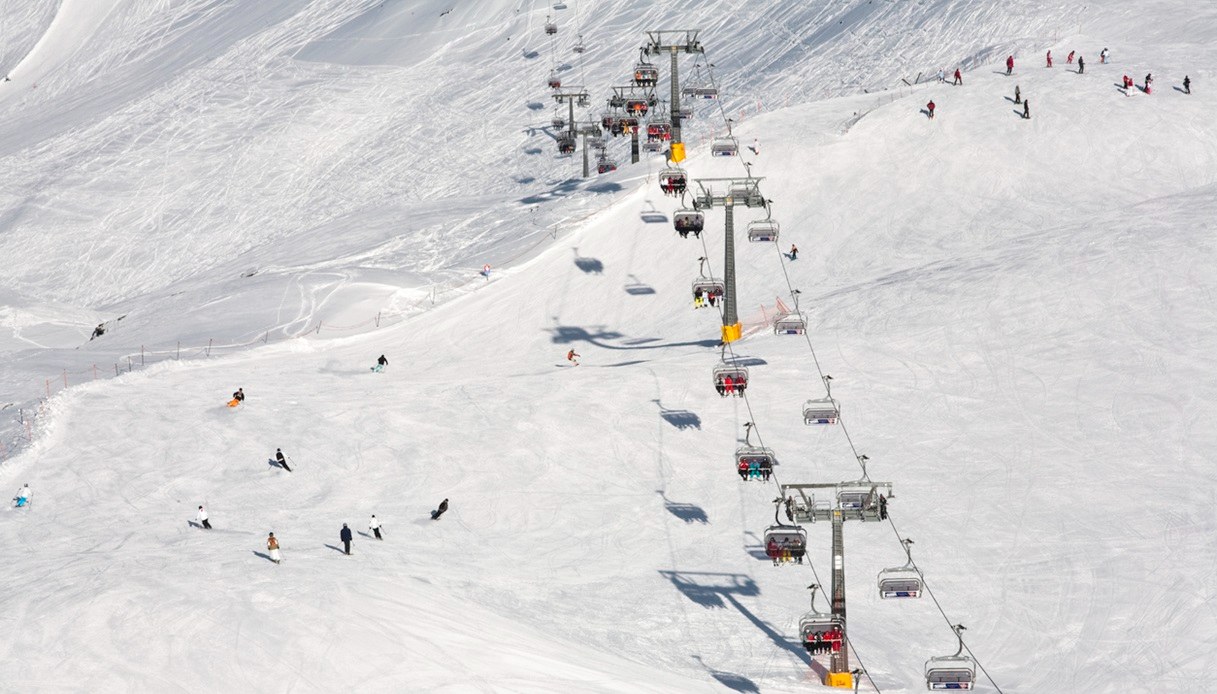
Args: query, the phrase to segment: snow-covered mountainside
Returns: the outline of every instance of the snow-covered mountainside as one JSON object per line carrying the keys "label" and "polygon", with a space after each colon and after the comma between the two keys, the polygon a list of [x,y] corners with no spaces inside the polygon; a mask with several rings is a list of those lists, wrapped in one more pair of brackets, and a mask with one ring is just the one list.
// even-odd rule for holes
{"label": "snow-covered mountainside", "polygon": [[[731,457],[750,421],[777,454],[782,484],[857,479],[856,451],[868,455],[870,477],[894,484],[890,524],[849,524],[845,533],[851,657],[864,691],[920,692],[925,658],[955,651],[949,623],[964,623],[984,691],[1205,691],[1217,665],[1206,582],[1217,564],[1213,491],[1217,388],[1213,384],[1217,136],[1211,90],[1217,8],[1178,3],[894,2],[667,3],[362,1],[65,0],[0,4],[5,46],[0,53],[0,246],[8,271],[0,277],[1,486],[32,485],[33,506],[0,512],[1,683],[23,691],[236,691],[789,692],[819,689],[822,666],[798,642],[808,583],[830,581],[829,528],[809,525],[809,565],[774,568],[761,542],[778,489],[737,477]],[[697,27],[724,99],[701,104],[686,128],[692,178],[755,175],[783,230],[777,246],[737,240],[740,312],[748,335],[730,347],[752,369],[747,399],[719,398],[709,374],[719,359],[719,313],[691,307],[700,256],[722,274],[723,212],[711,210],[702,239],[679,239],[670,223],[678,203],[657,190],[658,154],[630,166],[625,141],[609,144],[620,170],[582,182],[579,158],[556,158],[547,75],[589,88],[596,117],[611,86],[626,83],[647,29]],[[937,600],[880,600],[875,573],[902,563],[905,536]],[[831,376],[847,428],[803,426],[800,404],[823,393],[816,361]],[[811,338],[773,335],[766,323],[795,287]],[[710,158],[708,142],[731,116],[741,158]],[[362,532],[373,512],[385,525],[384,542],[359,532],[349,558],[338,547],[343,522]],[[281,540],[284,564],[265,558],[269,531]],[[959,66],[961,88],[925,78]],[[205,503],[214,531],[188,525]],[[291,456],[291,473],[272,463],[276,446]],[[437,522],[427,515],[445,497],[452,509]],[[1084,75],[1065,60],[1072,49],[1087,60]],[[237,409],[224,404],[238,386],[249,396]]]}

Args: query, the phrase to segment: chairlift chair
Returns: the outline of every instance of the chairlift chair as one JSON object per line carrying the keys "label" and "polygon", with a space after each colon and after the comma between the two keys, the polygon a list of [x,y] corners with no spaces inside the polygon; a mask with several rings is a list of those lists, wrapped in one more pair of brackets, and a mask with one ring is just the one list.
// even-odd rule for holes
{"label": "chairlift chair", "polygon": [[557,24],[548,17],[544,25],[544,30],[547,35],[552,35],[557,33]]}
{"label": "chairlift chair", "polygon": [[574,153],[576,148],[575,139],[567,133],[565,133],[557,138],[559,154],[569,155]]}
{"label": "chairlift chair", "polygon": [[647,99],[637,98],[632,98],[625,101],[625,108],[628,113],[635,116],[645,116],[649,109],[649,105]]}
{"label": "chairlift chair", "polygon": [[557,89],[561,88],[562,83],[560,78],[556,71],[552,71],[549,76],[547,80],[547,84],[550,89]]}
{"label": "chairlift chair", "polygon": [[564,117],[560,116],[555,116],[552,121],[552,125],[555,130],[563,130],[566,126],[566,121]]}
{"label": "chairlift chair", "polygon": [[952,627],[958,639],[959,647],[954,655],[933,657],[926,661],[925,668],[926,681],[928,690],[970,690],[974,688],[976,663],[971,657],[962,655],[964,647],[962,632],[966,628],[961,624]]}
{"label": "chairlift chair", "polygon": [[580,33],[577,38],[577,41],[572,50],[577,54],[581,54],[585,52],[586,48],[584,44],[582,35]]}
{"label": "chairlift chair", "polygon": [[[742,395],[743,391],[750,383],[748,371],[746,367],[722,364],[714,368],[712,376],[715,387],[724,387],[725,391],[734,397]],[[720,280],[712,279],[708,280],[699,280],[707,286],[716,285],[721,288],[722,284]],[[694,282],[695,292],[698,287],[698,282]],[[703,287],[703,292],[707,290]]]}
{"label": "chairlift chair", "polygon": [[684,193],[687,188],[687,173],[683,169],[676,167],[663,169],[658,176],[661,191],[666,195],[679,195]]}
{"label": "chairlift chair", "polygon": [[712,140],[711,147],[711,156],[738,156],[739,150],[737,139],[728,135],[723,137],[717,137]]}
{"label": "chairlift chair", "polygon": [[737,470],[742,466],[751,467],[754,462],[759,470],[763,471],[767,470],[771,472],[773,467],[776,462],[776,458],[772,449],[764,447],[746,445],[737,448],[734,459]]}
{"label": "chairlift chair", "polygon": [[920,598],[924,584],[920,573],[914,568],[908,566],[884,569],[879,572],[877,581],[881,599]]}
{"label": "chairlift chair", "polygon": [[616,163],[612,160],[602,155],[597,162],[597,173],[602,174],[614,171],[617,169]]}
{"label": "chairlift chair", "polygon": [[774,322],[774,330],[775,334],[805,334],[807,323],[806,318],[802,313],[796,312],[792,312],[779,315]]}
{"label": "chairlift chair", "polygon": [[671,123],[668,121],[658,121],[647,124],[647,136],[649,140],[659,140],[663,141],[670,140],[671,136]]}
{"label": "chairlift chair", "polygon": [[[763,540],[767,555],[771,559],[780,563],[787,563],[793,561],[799,563],[806,553],[807,543],[807,533],[801,526],[778,524],[768,527],[765,532]],[[789,551],[789,557],[783,555],[773,556],[770,549],[772,546],[780,551]]]}
{"label": "chairlift chair", "polygon": [[748,226],[748,240],[751,242],[776,242],[779,236],[780,226],[777,221],[770,219],[751,221]]}
{"label": "chairlift chair", "polygon": [[704,215],[701,211],[685,208],[677,210],[672,217],[676,232],[687,233],[691,232],[699,235],[704,228]]}
{"label": "chairlift chair", "polygon": [[845,623],[842,617],[833,613],[817,611],[815,607],[815,597],[818,586],[814,584],[808,588],[812,590],[811,605],[811,610],[803,615],[799,621],[799,632],[804,648],[814,655],[818,654],[816,649],[826,649],[828,653],[839,652],[844,646]]}
{"label": "chairlift chair", "polygon": [[602,151],[606,149],[607,144],[603,137],[599,136],[592,138],[588,140],[588,144],[596,151]]}
{"label": "chairlift chair", "polygon": [[639,118],[631,115],[627,116],[623,116],[618,118],[617,122],[621,129],[622,134],[630,134],[639,127]]}
{"label": "chairlift chair", "polygon": [[695,87],[693,96],[706,100],[714,100],[719,98],[719,91],[717,87],[709,86]]}
{"label": "chairlift chair", "polygon": [[676,111],[679,116],[683,120],[694,119],[694,110],[692,106],[682,105]]}
{"label": "chairlift chair", "polygon": [[812,399],[806,401],[803,407],[803,417],[806,425],[823,424],[836,424],[839,417],[839,407],[836,401],[830,397],[826,398]]}
{"label": "chairlift chair", "polygon": [[635,65],[633,74],[634,82],[638,87],[654,87],[658,81],[658,70],[654,65],[645,61],[641,61]]}
{"label": "chairlift chair", "polygon": [[641,146],[644,151],[655,153],[661,152],[665,144],[660,140],[652,140],[648,139],[647,141],[643,142]]}
{"label": "chairlift chair", "polygon": [[[695,296],[700,289],[703,296],[711,294],[720,295],[725,294],[725,285],[721,279],[710,277],[711,278],[702,277],[692,282],[692,292]],[[744,373],[746,376],[746,368]]]}

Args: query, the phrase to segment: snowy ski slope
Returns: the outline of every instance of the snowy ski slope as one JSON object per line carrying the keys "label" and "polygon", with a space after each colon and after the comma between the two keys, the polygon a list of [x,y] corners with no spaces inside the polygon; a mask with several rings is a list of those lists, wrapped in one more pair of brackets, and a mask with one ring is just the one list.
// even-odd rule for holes
{"label": "snowy ski slope", "polygon": [[[19,9],[43,34],[0,91],[4,274],[4,402],[24,402],[42,374],[158,344],[308,333],[318,320],[354,321],[383,308],[412,306],[431,285],[460,287],[456,297],[380,330],[282,341],[208,360],[172,362],[68,389],[49,400],[29,449],[0,466],[0,485],[34,487],[34,508],[1,513],[0,689],[64,691],[803,691],[820,687],[795,634],[812,571],[770,566],[760,545],[776,489],[737,480],[730,457],[750,420],[778,454],[782,482],[852,480],[859,472],[840,427],[804,428],[798,406],[822,392],[806,343],[762,326],[791,279],[811,320],[809,333],[872,477],[895,483],[892,516],[949,615],[1004,692],[1205,692],[1217,669],[1208,582],[1214,571],[1214,292],[1217,143],[1210,92],[1217,9],[1117,2],[1102,9],[1043,3],[783,3],[778,6],[572,2],[566,11],[511,3],[177,2],[63,3],[55,16]],[[644,29],[673,22],[701,27],[731,112],[752,108],[735,132],[762,152],[745,154],[784,228],[779,245],[739,245],[741,315],[751,334],[733,348],[754,365],[748,402],[717,397],[708,374],[718,358],[716,312],[692,309],[688,288],[703,254],[721,271],[721,212],[700,243],[649,219],[676,207],[657,193],[657,158],[587,184],[568,183],[576,163],[552,158],[544,80],[554,50],[539,29],[547,11],[559,16],[558,50],[598,95],[625,78]],[[955,650],[947,623],[927,599],[894,604],[875,595],[874,573],[904,560],[892,528],[847,527],[850,640],[878,690],[920,692],[924,659]],[[962,89],[937,84],[878,96],[857,93],[957,61],[970,65]],[[743,174],[740,161],[708,158],[709,109],[692,123],[694,178]],[[362,530],[373,512],[387,525],[383,544],[357,535],[352,558],[335,551],[342,522]],[[827,582],[829,529],[812,526],[810,559]],[[1123,95],[1113,83],[1154,71],[1154,94]],[[591,49],[582,68],[568,51],[575,12]],[[268,530],[280,537],[286,562],[277,567],[261,556]],[[93,324],[127,314],[120,329],[82,347]],[[207,534],[186,524],[203,502],[216,529]],[[1062,65],[1070,47],[1087,56],[1085,76]],[[293,458],[292,474],[267,464],[277,445]],[[1016,116],[1013,84],[1031,101],[1032,121]],[[234,411],[223,400],[241,385],[250,399]],[[495,264],[490,281],[467,282],[483,261]],[[426,515],[445,496],[453,509],[437,523]],[[789,30],[791,48],[753,45]],[[998,64],[1015,48],[1020,60],[1012,78]],[[392,362],[383,375],[368,370],[381,352]],[[931,97],[939,105],[934,122],[918,112]],[[780,259],[792,241],[802,250],[796,263]],[[1171,88],[1189,73],[1194,95]],[[584,364],[563,365],[572,347]]]}

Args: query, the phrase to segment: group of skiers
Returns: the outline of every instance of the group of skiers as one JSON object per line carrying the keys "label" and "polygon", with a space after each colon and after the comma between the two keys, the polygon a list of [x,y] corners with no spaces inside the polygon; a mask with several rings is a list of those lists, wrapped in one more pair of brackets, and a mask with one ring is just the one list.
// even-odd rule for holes
{"label": "group of skiers", "polygon": [[[1022,118],[1026,119],[1030,118],[1029,100],[1022,96],[1020,87],[1016,84],[1014,103],[1023,106]],[[1134,84],[1131,78],[1125,75],[1121,81],[1126,95],[1130,93]],[[933,119],[935,115],[936,105],[932,99],[926,105],[925,110],[929,119]],[[1146,75],[1143,90],[1146,94],[1152,94],[1152,73]],[[1009,55],[1006,60],[1006,75],[1012,75],[1015,63],[1013,55]],[[1084,74],[1085,62],[1083,56],[1077,56],[1077,74]],[[1185,75],[1183,82],[1183,92],[1191,95],[1190,86],[1191,82],[1190,76]],[[962,76],[961,71],[958,67],[954,73],[954,80],[952,84],[958,86],[962,85]],[[1108,63],[1109,50],[1105,46],[1100,53],[1100,61],[1104,64]],[[1046,67],[1051,68],[1053,64],[1052,51],[1048,50],[1046,57]],[[1073,65],[1076,52],[1071,50],[1067,57],[1067,63]],[[939,69],[938,78],[939,82],[945,82],[945,70]]]}
{"label": "group of skiers", "polygon": [[766,554],[773,562],[775,566],[785,563],[794,562],[802,565],[806,552],[806,547],[804,543],[799,541],[792,541],[790,537],[785,537],[779,543],[776,538],[771,537],[766,544]]}
{"label": "group of skiers", "polygon": [[842,629],[835,626],[823,631],[810,632],[804,635],[803,647],[812,655],[841,652],[843,637]]}
{"label": "group of skiers", "polygon": [[701,308],[706,306],[715,307],[723,295],[723,291],[718,289],[703,290],[699,287],[694,290],[694,308]]}
{"label": "group of skiers", "polygon": [[743,396],[747,383],[743,377],[738,375],[734,378],[730,375],[726,375],[715,379],[715,387],[720,397],[733,396]]}
{"label": "group of skiers", "polygon": [[772,473],[772,463],[768,458],[754,459],[745,458],[740,460],[737,466],[737,471],[743,481],[747,481],[751,479],[758,479],[768,482]]}

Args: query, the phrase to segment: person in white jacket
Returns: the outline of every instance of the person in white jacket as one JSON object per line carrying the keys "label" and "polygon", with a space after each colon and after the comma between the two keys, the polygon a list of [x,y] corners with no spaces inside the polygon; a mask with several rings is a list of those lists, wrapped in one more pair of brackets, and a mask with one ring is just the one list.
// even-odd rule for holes
{"label": "person in white jacket", "polygon": [[381,525],[375,514],[373,514],[370,521],[369,528],[378,540],[383,540],[381,532]]}
{"label": "person in white jacket", "polygon": [[31,499],[31,492],[28,482],[16,493],[15,499],[17,507],[29,506]]}
{"label": "person in white jacket", "polygon": [[196,519],[204,529],[212,529],[208,519],[208,515],[203,505],[199,505]]}

